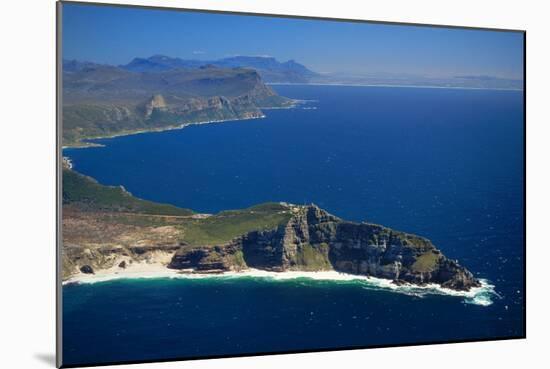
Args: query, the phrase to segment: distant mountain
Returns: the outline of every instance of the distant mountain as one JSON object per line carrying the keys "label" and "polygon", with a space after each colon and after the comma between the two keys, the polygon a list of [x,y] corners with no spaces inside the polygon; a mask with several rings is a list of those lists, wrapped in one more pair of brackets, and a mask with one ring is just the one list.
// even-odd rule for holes
{"label": "distant mountain", "polygon": [[92,68],[97,67],[102,65],[100,64],[99,64],[91,62],[74,60],[70,60],[64,59],[62,63],[63,72],[77,72],[87,68]]}
{"label": "distant mountain", "polygon": [[264,84],[259,74],[255,70],[242,68],[221,68],[214,66],[202,66],[198,68],[170,68],[153,72],[136,72],[109,65],[72,61],[63,61],[63,135],[64,145],[79,145],[82,139],[114,135],[146,130],[158,130],[176,127],[182,124],[222,120],[255,118],[264,116],[260,108],[269,107],[283,107],[292,105],[293,101],[281,96]]}
{"label": "distant mountain", "polygon": [[254,56],[237,56],[216,60],[205,61],[199,60],[190,60],[160,55],[155,55],[148,58],[135,58],[129,64],[119,66],[126,70],[136,72],[161,72],[173,69],[183,68],[186,69],[195,69],[210,65],[225,68],[237,68],[241,67],[255,69],[261,76],[265,82],[271,82],[306,83],[319,75],[301,64],[293,60],[281,62],[272,57]]}
{"label": "distant mountain", "polygon": [[438,77],[408,74],[376,73],[364,75],[345,73],[329,73],[311,80],[310,83],[325,84],[361,85],[368,86],[407,86],[412,87],[417,86],[447,88],[488,89],[496,89],[519,90],[523,90],[523,80],[484,75],[462,75],[442,77]]}
{"label": "distant mountain", "polygon": [[502,78],[494,76],[480,75],[464,75],[462,76],[455,76],[452,81],[454,83],[459,85],[463,85],[472,87],[483,88],[515,89],[519,90],[523,89],[523,79]]}
{"label": "distant mountain", "polygon": [[135,57],[132,61],[125,65],[120,65],[119,67],[126,70],[134,72],[160,72],[180,68],[189,68],[196,69],[208,63],[191,60],[186,60],[160,55],[155,55],[148,58],[141,58]]}

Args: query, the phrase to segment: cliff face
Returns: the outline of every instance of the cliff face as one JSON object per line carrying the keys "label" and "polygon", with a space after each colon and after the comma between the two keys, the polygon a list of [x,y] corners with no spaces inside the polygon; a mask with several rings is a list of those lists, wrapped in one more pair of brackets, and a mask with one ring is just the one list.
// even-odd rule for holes
{"label": "cliff face", "polygon": [[176,127],[182,124],[208,121],[255,118],[263,116],[261,107],[283,107],[293,105],[293,100],[277,95],[269,86],[265,85],[258,73],[252,69],[207,67],[196,69],[177,69],[154,73],[130,72],[117,67],[97,65],[90,65],[80,68],[69,68],[63,72],[63,137],[65,145],[75,144],[84,139],[145,130],[156,130]]}
{"label": "cliff face", "polygon": [[67,279],[79,271],[86,274],[93,274],[97,271],[115,268],[125,268],[135,263],[156,263],[167,264],[172,258],[175,252],[179,249],[179,245],[145,246],[135,246],[129,247],[117,245],[110,245],[106,246],[93,248],[83,247],[66,247],[62,255],[62,278]]}
{"label": "cliff face", "polygon": [[225,244],[212,247],[183,247],[173,256],[168,268],[178,269],[213,270],[217,271],[240,270],[249,267],[273,271],[302,270],[334,270],[347,273],[391,279],[398,283],[405,282],[419,284],[435,283],[445,287],[457,290],[466,290],[481,285],[470,272],[456,262],[447,258],[428,240],[417,236],[395,231],[379,225],[347,222],[329,214],[316,206],[312,205],[303,207],[292,207],[293,214],[288,223],[272,230],[252,231]]}
{"label": "cliff face", "polygon": [[374,224],[348,222],[330,214],[314,205],[300,206],[284,203],[265,203],[245,209],[226,211],[213,215],[195,213],[189,210],[136,198],[122,188],[105,186],[65,166],[63,173],[63,279],[78,273],[93,273],[98,270],[108,270],[114,273],[135,263],[153,263],[173,269],[206,273],[217,273],[225,271],[239,271],[249,268],[280,272],[296,270],[310,271],[333,270],[347,273],[391,279],[397,283],[407,282],[417,284],[435,283],[456,290],[467,290],[480,284],[471,273],[454,261],[447,258],[427,239]]}

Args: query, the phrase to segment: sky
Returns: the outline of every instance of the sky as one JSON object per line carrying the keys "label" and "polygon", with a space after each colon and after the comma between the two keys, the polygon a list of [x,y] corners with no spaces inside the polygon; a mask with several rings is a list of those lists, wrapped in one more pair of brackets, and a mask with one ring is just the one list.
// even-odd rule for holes
{"label": "sky", "polygon": [[136,57],[147,57],[158,54],[187,59],[213,60],[236,55],[262,55],[276,57],[279,61],[294,60],[319,73],[332,73],[375,76],[380,75],[440,77],[469,76],[486,76],[515,79],[523,79],[523,33],[366,23],[357,23],[211,13],[71,4],[65,3],[62,9],[63,58],[118,65],[127,63]]}

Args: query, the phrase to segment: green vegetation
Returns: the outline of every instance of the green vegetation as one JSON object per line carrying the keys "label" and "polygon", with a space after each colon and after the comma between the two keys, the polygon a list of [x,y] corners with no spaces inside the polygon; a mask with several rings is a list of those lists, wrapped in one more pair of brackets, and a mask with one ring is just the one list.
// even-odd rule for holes
{"label": "green vegetation", "polygon": [[430,251],[423,254],[418,257],[411,267],[412,271],[417,272],[429,272],[433,271],[438,264],[438,262],[441,256],[437,254]]}
{"label": "green vegetation", "polygon": [[[236,119],[241,117],[236,111],[226,107],[217,109],[207,108],[198,111],[188,112],[184,115],[158,109],[153,109],[152,114],[147,118],[140,114],[139,109],[130,106],[92,105],[85,104],[63,107],[63,146],[79,146],[83,144],[82,140],[109,137],[119,135],[130,134],[142,131],[158,131],[180,127],[182,124],[221,120]],[[252,107],[251,111],[256,112],[256,108]]]}
{"label": "green vegetation", "polygon": [[419,236],[406,233],[402,232],[394,232],[394,235],[402,240],[403,245],[417,249],[430,250],[434,248],[431,242],[427,239]]}
{"label": "green vegetation", "polygon": [[296,257],[296,262],[299,270],[313,271],[326,270],[331,270],[332,266],[328,258],[329,245],[325,243],[321,243],[315,247],[309,244],[304,244],[299,247]]}
{"label": "green vegetation", "polygon": [[372,231],[369,237],[369,242],[374,245],[377,245],[385,243],[389,244],[396,243],[401,243],[407,247],[419,250],[430,250],[434,247],[428,239],[415,235],[391,229],[377,224],[364,222],[366,223],[363,223],[372,227]]}
{"label": "green vegetation", "polygon": [[162,204],[140,199],[133,196],[121,187],[107,186],[102,185],[93,179],[66,168],[63,168],[63,181],[62,185],[63,193],[63,204],[72,204],[76,205],[83,210],[104,211],[112,211],[129,212],[156,215],[190,215],[194,213],[190,210],[176,207],[172,205]]}
{"label": "green vegetation", "polygon": [[216,120],[241,119],[262,116],[260,107],[279,107],[292,105],[293,101],[278,95],[263,83],[257,72],[247,69],[208,68],[204,69],[179,69],[156,73],[133,73],[111,66],[93,65],[95,66],[63,73],[63,145],[67,146],[82,145],[82,140],[145,131],[152,131],[173,128],[185,123],[193,123]]}
{"label": "green vegetation", "polygon": [[182,226],[184,231],[184,240],[193,245],[212,245],[221,244],[229,241],[234,238],[255,230],[262,230],[273,229],[283,224],[287,223],[291,216],[287,208],[277,204],[269,203],[245,209],[226,211],[204,219],[193,219],[185,220]]}
{"label": "green vegetation", "polygon": [[233,264],[236,266],[240,269],[246,269],[247,267],[246,263],[244,259],[244,255],[242,250],[239,250],[234,254],[233,259],[234,257]]}
{"label": "green vegetation", "polygon": [[260,99],[256,99],[255,103],[261,108],[280,107],[290,107],[294,106],[295,102],[289,100],[288,98],[277,95],[271,95]]}
{"label": "green vegetation", "polygon": [[161,204],[137,198],[133,196],[122,187],[102,185],[93,179],[70,169],[63,168],[63,204],[75,206],[82,211],[100,211],[105,213],[98,218],[104,221],[141,227],[152,226],[156,227],[171,225],[178,227],[182,233],[182,241],[192,245],[213,245],[226,243],[232,239],[254,230],[260,230],[273,229],[287,222],[291,216],[289,208],[278,203],[267,203],[254,206],[246,209],[225,211],[215,215],[204,218],[189,217],[195,213],[191,210],[177,207],[167,204]]}
{"label": "green vegetation", "polygon": [[[261,204],[255,205],[244,210],[246,210],[252,212],[276,212],[287,211],[289,210],[288,206],[283,203],[275,202],[266,202],[268,203],[263,203]],[[227,211],[223,213],[228,213],[232,211]],[[238,212],[243,210],[237,210],[237,212]]]}
{"label": "green vegetation", "polygon": [[81,139],[85,139],[103,137],[107,137],[122,133],[146,129],[147,127],[143,118],[139,116],[133,107],[121,104],[117,105],[95,104],[80,104],[78,105],[69,105],[63,107],[63,145],[68,146],[79,144]]}
{"label": "green vegetation", "polygon": [[182,215],[176,214],[152,213],[118,212],[108,211],[96,215],[97,219],[103,222],[121,224],[126,225],[130,225],[138,227],[151,227],[174,226],[181,224],[181,222],[187,219],[191,215],[187,214]]}

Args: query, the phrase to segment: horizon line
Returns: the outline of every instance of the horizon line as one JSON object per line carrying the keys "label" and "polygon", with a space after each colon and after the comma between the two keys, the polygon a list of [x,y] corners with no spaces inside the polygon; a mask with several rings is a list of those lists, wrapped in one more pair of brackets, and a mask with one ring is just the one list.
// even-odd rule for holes
{"label": "horizon line", "polygon": [[358,87],[373,87],[396,88],[405,88],[446,89],[453,89],[476,90],[488,90],[511,91],[524,91],[524,88],[508,88],[486,87],[475,87],[453,86],[441,86],[419,85],[408,85],[386,84],[363,84],[341,83],[303,83],[281,82],[265,82],[266,85],[306,85],[329,86]]}

